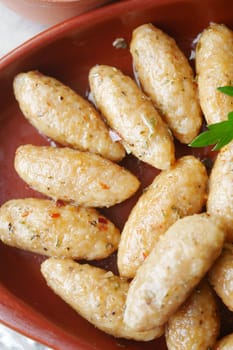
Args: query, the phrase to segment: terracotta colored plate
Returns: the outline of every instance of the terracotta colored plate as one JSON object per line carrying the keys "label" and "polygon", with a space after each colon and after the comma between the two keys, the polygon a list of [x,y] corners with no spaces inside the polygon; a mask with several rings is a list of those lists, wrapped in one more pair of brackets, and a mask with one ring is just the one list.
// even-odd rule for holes
{"label": "terracotta colored plate", "polygon": [[[88,93],[87,75],[90,67],[96,64],[107,64],[116,66],[128,74],[133,75],[130,55],[128,49],[115,49],[112,44],[116,38],[122,37],[129,43],[133,28],[143,23],[152,22],[173,36],[186,54],[190,55],[193,40],[202,29],[207,26],[210,21],[222,22],[233,27],[233,0],[156,0],[131,0],[118,3],[75,18],[46,31],[17,49],[0,61],[0,204],[11,198],[20,198],[39,195],[27,187],[24,182],[19,179],[13,168],[14,153],[17,146],[24,143],[43,144],[49,143],[22,117],[12,92],[12,81],[16,73],[33,69],[37,69],[46,74],[51,75],[68,84],[84,96]],[[131,350],[141,349],[148,350],[161,350],[166,349],[163,338],[146,344],[116,339],[101,332],[80,317],[48,288],[40,273],[40,264],[45,257],[8,247],[0,243],[0,321],[13,328],[56,349],[65,350],[75,349],[86,350],[115,350],[121,347]],[[127,157],[123,164],[136,173],[142,182],[142,188],[151,182],[157,171],[151,167],[141,163],[132,157]],[[104,211],[121,229],[132,206],[140,192],[136,196],[122,204]],[[101,266],[114,269],[115,256],[103,262]],[[179,155],[190,153],[190,148],[182,147],[179,147]],[[194,153],[204,158],[209,154],[207,150],[201,153],[197,149]]]}

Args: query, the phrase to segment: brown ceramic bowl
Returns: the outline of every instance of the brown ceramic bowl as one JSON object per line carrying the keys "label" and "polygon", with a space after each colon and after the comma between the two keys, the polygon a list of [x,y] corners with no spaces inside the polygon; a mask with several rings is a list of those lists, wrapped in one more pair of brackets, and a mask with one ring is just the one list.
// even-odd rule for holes
{"label": "brown ceramic bowl", "polygon": [[[110,5],[69,20],[50,29],[30,40],[3,58],[0,63],[0,205],[8,199],[40,195],[28,187],[17,175],[13,166],[15,150],[19,145],[29,143],[40,145],[49,143],[23,117],[13,96],[12,83],[14,76],[19,72],[37,69],[46,74],[53,76],[72,87],[85,97],[89,91],[88,80],[88,71],[94,64],[108,64],[120,68],[127,74],[133,76],[131,57],[128,49],[116,49],[112,44],[116,38],[124,38],[129,45],[132,31],[136,26],[150,21],[164,30],[175,38],[188,57],[193,46],[191,41],[212,21],[224,23],[233,29],[233,1],[229,0],[130,0]],[[121,347],[130,350],[166,350],[164,338],[146,343],[116,339],[100,331],[77,314],[48,288],[40,272],[40,264],[46,257],[6,246],[0,243],[0,321],[5,324],[55,349],[64,350],[117,350]],[[123,164],[138,176],[142,183],[141,190],[150,183],[159,171],[138,161],[133,156],[127,156]],[[141,191],[126,202],[103,211],[121,230],[132,207]],[[203,159],[208,156],[208,151],[194,150],[177,144],[177,157],[192,152]],[[115,270],[115,254],[111,258],[101,262],[100,266]],[[223,324],[229,333],[233,331],[232,323],[224,315]]]}
{"label": "brown ceramic bowl", "polygon": [[86,12],[111,2],[111,0],[1,0],[4,4],[16,12],[32,20],[42,24],[52,25],[60,22],[64,20]]}

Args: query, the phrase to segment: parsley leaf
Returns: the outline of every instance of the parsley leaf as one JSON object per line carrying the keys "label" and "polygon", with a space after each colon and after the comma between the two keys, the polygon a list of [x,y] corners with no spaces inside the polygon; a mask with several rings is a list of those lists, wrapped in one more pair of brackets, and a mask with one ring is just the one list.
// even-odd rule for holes
{"label": "parsley leaf", "polygon": [[233,86],[224,86],[222,87],[218,87],[217,90],[227,95],[232,96],[233,96]]}
{"label": "parsley leaf", "polygon": [[227,144],[232,140],[233,140],[233,111],[228,114],[228,120],[213,124],[211,124],[207,126],[208,130],[204,132],[199,135],[191,142],[190,146],[193,147],[202,147],[211,145],[216,144],[213,149],[214,150],[218,150]]}
{"label": "parsley leaf", "polygon": [[[203,147],[211,145],[215,145],[212,150],[219,150],[228,143],[233,140],[233,111],[232,111],[228,113],[228,119],[224,121],[212,124],[211,124],[207,126],[208,130],[198,135],[189,145],[189,146],[194,147]],[[233,96],[233,86],[225,86],[221,87],[219,87],[216,89],[223,93],[230,96]]]}

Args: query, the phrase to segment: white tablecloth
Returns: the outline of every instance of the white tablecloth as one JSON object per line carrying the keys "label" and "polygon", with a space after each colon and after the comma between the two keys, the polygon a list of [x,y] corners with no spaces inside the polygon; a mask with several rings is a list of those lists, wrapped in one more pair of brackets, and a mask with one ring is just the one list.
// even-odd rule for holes
{"label": "white tablecloth", "polygon": [[[6,54],[16,47],[46,28],[46,26],[34,23],[24,18],[5,7],[1,2],[0,4],[0,57]],[[0,324],[0,350],[42,350],[49,349],[42,345],[32,340],[27,338],[12,330]]]}
{"label": "white tablecloth", "polygon": [[46,26],[38,24],[39,23],[34,23],[24,18],[7,8],[0,1],[0,57],[7,53],[16,47],[36,34],[44,30]]}

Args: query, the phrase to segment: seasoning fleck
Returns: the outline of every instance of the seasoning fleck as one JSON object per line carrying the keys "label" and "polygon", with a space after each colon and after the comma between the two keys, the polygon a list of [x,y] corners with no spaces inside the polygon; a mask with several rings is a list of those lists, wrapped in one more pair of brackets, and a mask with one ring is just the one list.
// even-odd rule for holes
{"label": "seasoning fleck", "polygon": [[13,233],[13,224],[11,223],[8,224],[8,229],[9,233]]}
{"label": "seasoning fleck", "polygon": [[98,217],[98,222],[104,224],[108,224],[108,222],[106,218],[104,217]]}
{"label": "seasoning fleck", "polygon": [[56,213],[51,213],[49,214],[51,218],[56,218],[60,217],[60,213],[54,212]]}
{"label": "seasoning fleck", "polygon": [[106,184],[102,182],[100,182],[100,187],[101,185],[102,189],[108,190],[110,188],[109,185]]}

